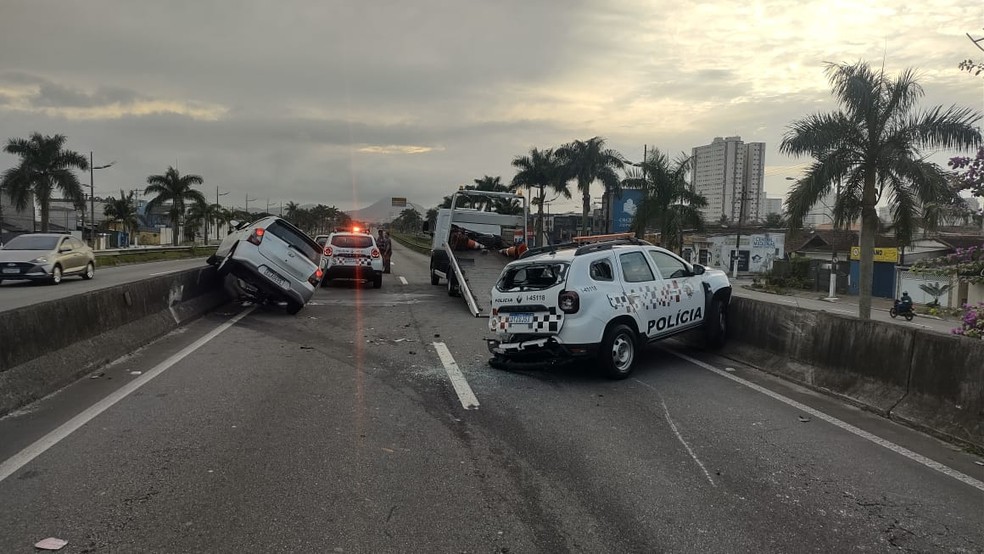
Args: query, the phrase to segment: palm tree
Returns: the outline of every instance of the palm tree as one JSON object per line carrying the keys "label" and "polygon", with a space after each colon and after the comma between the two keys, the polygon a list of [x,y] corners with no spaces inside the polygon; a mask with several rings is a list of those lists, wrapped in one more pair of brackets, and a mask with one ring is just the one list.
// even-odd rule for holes
{"label": "palm tree", "polygon": [[554,192],[567,198],[571,198],[571,193],[567,184],[569,174],[565,167],[557,157],[553,149],[539,150],[533,147],[528,155],[515,157],[511,163],[518,171],[512,180],[510,187],[513,191],[523,187],[530,190],[532,198],[534,188],[536,192],[530,203],[537,205],[537,215],[535,225],[535,246],[543,246],[543,210],[548,187]]}
{"label": "palm tree", "polygon": [[300,206],[296,203],[290,200],[285,206],[285,218],[290,221],[296,225],[297,223],[296,219],[299,212]]}
{"label": "palm tree", "polygon": [[919,285],[920,289],[935,299],[931,305],[935,306],[939,306],[939,298],[948,292],[952,287],[952,285],[948,284],[931,283],[931,284],[924,283]]}
{"label": "palm tree", "polygon": [[566,168],[572,179],[577,179],[577,188],[582,194],[582,232],[589,234],[588,220],[591,204],[590,187],[596,180],[600,180],[604,186],[606,198],[610,198],[612,194],[620,194],[621,183],[616,170],[624,169],[624,162],[622,156],[615,150],[605,148],[605,139],[597,136],[585,141],[578,140],[557,149],[556,154]]}
{"label": "palm tree", "polygon": [[210,223],[214,222],[217,228],[220,215],[221,206],[217,204],[200,203],[196,202],[189,208],[186,220],[190,226],[194,222],[196,229],[198,225],[204,225],[204,232],[203,234],[206,245],[208,241],[209,229]]}
{"label": "palm tree", "polygon": [[59,189],[65,197],[74,201],[76,207],[84,208],[84,198],[82,186],[72,169],[87,170],[89,166],[88,160],[82,155],[76,152],[62,149],[67,137],[58,134],[49,136],[34,132],[29,139],[11,138],[3,149],[6,153],[20,156],[20,164],[5,171],[0,179],[0,188],[5,189],[13,204],[20,210],[24,210],[33,196],[38,202],[41,212],[41,232],[49,231],[49,212],[52,193],[55,188]]}
{"label": "palm tree", "polygon": [[137,209],[134,202],[134,194],[132,191],[127,195],[121,188],[120,193],[120,198],[111,198],[107,199],[104,207],[104,215],[111,220],[116,222],[123,226],[125,232],[132,233],[138,226]]}
{"label": "palm tree", "polygon": [[702,228],[704,224],[701,208],[707,207],[707,200],[688,184],[687,176],[691,166],[691,159],[682,155],[672,163],[667,155],[654,148],[640,165],[640,169],[630,168],[622,184],[625,188],[642,189],[643,197],[632,223],[633,229],[637,236],[642,236],[648,226],[660,230],[662,245],[668,249],[682,250],[682,232],[688,228]]}
{"label": "palm tree", "polygon": [[925,149],[964,149],[981,145],[981,133],[974,126],[981,116],[972,109],[935,107],[920,113],[915,110],[917,101],[923,94],[913,70],[906,70],[893,81],[881,71],[873,71],[866,62],[853,64],[828,64],[826,71],[841,110],[835,112],[816,114],[793,123],[782,140],[780,151],[796,156],[811,155],[815,160],[803,178],[796,182],[787,195],[787,210],[791,225],[797,225],[815,204],[836,187],[835,225],[861,217],[859,318],[870,320],[874,245],[879,222],[875,206],[887,191],[896,235],[903,244],[910,240],[919,211],[924,206],[946,201],[953,193],[946,185],[946,175],[940,167],[925,160]]}
{"label": "palm tree", "polygon": [[145,194],[154,194],[158,195],[149,201],[146,208],[148,212],[161,205],[170,201],[170,207],[168,211],[173,230],[172,237],[172,245],[177,246],[179,242],[178,237],[178,228],[185,211],[186,200],[201,204],[207,203],[203,193],[191,187],[203,184],[203,177],[192,174],[182,176],[175,168],[169,166],[164,175],[152,175],[147,178],[148,185],[145,190]]}

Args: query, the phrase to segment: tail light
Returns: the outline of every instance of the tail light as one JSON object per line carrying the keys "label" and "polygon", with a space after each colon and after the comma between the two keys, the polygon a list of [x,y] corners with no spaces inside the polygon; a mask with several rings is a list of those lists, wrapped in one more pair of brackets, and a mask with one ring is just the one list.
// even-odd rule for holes
{"label": "tail light", "polygon": [[559,295],[558,300],[558,304],[560,308],[564,313],[569,314],[576,313],[579,309],[579,295],[574,291],[562,291]]}
{"label": "tail light", "polygon": [[380,257],[380,253],[378,249],[377,248],[373,248],[371,251],[371,257],[374,258],[378,258]]}
{"label": "tail light", "polygon": [[333,251],[331,247],[329,246],[325,246],[323,251],[324,255],[324,256],[328,257],[332,256]]}
{"label": "tail light", "polygon": [[323,271],[320,267],[309,277],[308,282],[314,286],[318,286],[323,276]]}
{"label": "tail light", "polygon": [[247,239],[250,243],[257,245],[261,244],[263,237],[265,233],[265,228],[256,228]]}

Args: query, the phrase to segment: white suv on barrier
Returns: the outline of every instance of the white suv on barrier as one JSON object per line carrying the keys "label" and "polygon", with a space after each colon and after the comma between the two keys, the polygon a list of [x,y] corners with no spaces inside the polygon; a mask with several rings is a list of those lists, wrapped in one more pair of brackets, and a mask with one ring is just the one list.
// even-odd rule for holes
{"label": "white suv on barrier", "polygon": [[709,345],[722,345],[727,331],[727,314],[732,288],[725,272],[690,264],[670,251],[633,238],[596,237],[597,243],[582,242],[530,250],[520,259],[506,266],[493,290],[489,328],[496,338],[487,340],[493,357],[489,363],[494,367],[517,367],[541,365],[596,355],[607,375],[616,379],[626,378],[633,369],[638,353],[645,344],[688,330],[703,328]]}

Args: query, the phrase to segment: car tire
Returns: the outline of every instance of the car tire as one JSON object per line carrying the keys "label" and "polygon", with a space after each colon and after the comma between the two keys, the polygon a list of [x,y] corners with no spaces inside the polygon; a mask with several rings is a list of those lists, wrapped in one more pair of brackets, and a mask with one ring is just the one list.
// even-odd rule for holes
{"label": "car tire", "polygon": [[452,297],[456,297],[460,296],[460,289],[459,289],[456,277],[453,275],[449,275],[447,281],[447,287],[448,295]]}
{"label": "car tire", "polygon": [[93,279],[94,275],[94,265],[92,262],[88,262],[84,272],[81,277],[85,280],[89,280]]}
{"label": "car tire", "polygon": [[295,301],[287,301],[286,312],[290,315],[296,315],[304,306],[304,305]]}
{"label": "car tire", "polygon": [[440,283],[440,277],[435,273],[433,269],[431,269],[430,274],[430,279],[431,285],[438,286]]}
{"label": "car tire", "polygon": [[61,283],[63,277],[63,273],[62,269],[60,265],[55,265],[52,270],[52,273],[50,277],[50,284],[57,285]]}
{"label": "car tire", "polygon": [[705,338],[706,344],[709,348],[716,349],[723,347],[726,341],[728,329],[727,312],[727,307],[724,301],[720,297],[716,297],[711,301],[705,321]]}
{"label": "car tire", "polygon": [[633,371],[638,351],[636,334],[631,327],[623,324],[616,324],[607,330],[604,337],[598,354],[600,363],[607,377],[611,379],[618,380],[627,378]]}
{"label": "car tire", "polygon": [[376,274],[373,279],[372,284],[373,282],[373,288],[377,289],[381,289],[383,280],[382,274]]}

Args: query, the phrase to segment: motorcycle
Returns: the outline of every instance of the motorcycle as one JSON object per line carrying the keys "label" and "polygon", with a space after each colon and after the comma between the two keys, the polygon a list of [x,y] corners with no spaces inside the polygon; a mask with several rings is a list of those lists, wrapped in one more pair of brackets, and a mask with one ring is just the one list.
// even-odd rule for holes
{"label": "motorcycle", "polygon": [[894,306],[890,309],[889,314],[893,319],[899,316],[903,317],[908,321],[912,321],[915,315],[912,305],[913,304],[903,303],[896,299]]}

